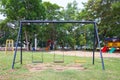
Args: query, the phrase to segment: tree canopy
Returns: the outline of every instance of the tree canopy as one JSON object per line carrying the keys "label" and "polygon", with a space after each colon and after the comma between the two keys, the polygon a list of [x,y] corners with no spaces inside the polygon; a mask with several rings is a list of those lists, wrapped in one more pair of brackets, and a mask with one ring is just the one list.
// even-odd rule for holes
{"label": "tree canopy", "polygon": [[120,20],[119,22],[120,18],[120,14],[119,16],[120,12],[119,13],[120,5],[120,1],[118,0],[88,0],[88,2],[86,3],[84,3],[85,8],[82,10],[83,11],[79,13],[82,14],[83,14],[83,18],[86,20],[94,20],[98,22],[100,34],[104,37],[111,37],[116,36],[120,37],[119,34],[120,24],[119,26]]}
{"label": "tree canopy", "polygon": [[[17,36],[17,32],[20,19],[21,20],[75,20],[86,21],[84,20],[91,21],[96,21],[98,26],[100,38],[102,40],[104,40],[105,37],[111,37],[118,36],[116,37],[120,38],[120,33],[119,35],[120,29],[120,10],[120,1],[118,0],[88,0],[88,2],[84,3],[83,2],[84,7],[83,9],[79,9],[77,6],[78,4],[75,0],[71,3],[68,3],[65,9],[64,7],[57,5],[59,4],[53,4],[49,2],[42,2],[42,0],[1,0],[0,3],[1,7],[0,8],[0,13],[2,13],[5,17],[6,15],[6,19],[0,22],[0,34],[3,34],[2,31],[7,35],[8,34],[10,34],[9,37],[15,39],[13,40],[17,39],[14,37]],[[93,25],[76,24],[72,24],[68,23],[66,24],[24,24],[23,32],[24,34],[23,40],[24,39],[26,43],[24,44],[31,43],[32,43],[36,33],[39,40],[41,40],[41,36],[44,41],[45,41],[49,39],[56,40],[59,42],[63,42],[73,48],[75,44],[83,46],[87,44],[87,43],[91,45],[92,40],[93,36],[93,29],[91,26]],[[5,40],[4,36],[3,35],[0,40],[4,41],[3,42],[4,44]],[[9,24],[14,24],[14,28],[11,28]],[[14,32],[14,34],[11,33]],[[88,41],[85,40],[88,39]],[[28,44],[29,46],[31,45],[29,44]]]}

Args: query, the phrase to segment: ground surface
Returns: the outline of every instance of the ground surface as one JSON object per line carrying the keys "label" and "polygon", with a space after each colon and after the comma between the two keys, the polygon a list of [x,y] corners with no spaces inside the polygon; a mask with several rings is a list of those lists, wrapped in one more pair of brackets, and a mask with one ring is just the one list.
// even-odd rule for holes
{"label": "ground surface", "polygon": [[[94,53],[87,51],[51,51],[48,53],[54,53],[59,54],[63,55],[62,54],[71,56],[75,56],[76,54],[76,56],[85,57],[92,57],[93,55],[92,54]],[[103,55],[103,57],[109,57],[112,58],[110,57],[116,58],[120,58],[120,52],[115,52],[117,53],[102,53]],[[100,52],[95,52],[95,57],[100,57]]]}
{"label": "ground surface", "polygon": [[[120,62],[119,64],[120,58],[120,53],[115,53],[111,54],[107,53],[103,53],[104,60],[105,64],[105,71],[102,70],[101,61],[99,52],[96,52],[95,55],[95,65],[92,65],[92,52],[80,51],[54,51],[42,52],[42,53],[46,53],[44,55],[44,62],[42,63],[32,63],[32,59],[31,56],[32,56],[31,52],[24,51],[23,55],[23,65],[21,65],[18,63],[15,64],[15,69],[11,69],[11,64],[13,59],[13,55],[11,54],[5,54],[5,51],[0,51],[0,80],[120,80]],[[59,57],[61,59],[62,54],[66,55],[64,59],[64,63],[54,63],[53,61],[54,53],[58,54],[57,56],[56,54],[57,61]],[[35,60],[39,60],[42,58],[37,56],[42,54],[41,53],[40,51],[36,52],[35,53],[36,56],[34,56]],[[75,63],[75,58],[80,60],[84,60],[87,62],[83,63]],[[19,55],[20,52],[18,50],[18,53],[16,57],[16,62],[19,61],[20,56]],[[78,57],[75,57],[75,53],[77,55]]]}
{"label": "ground surface", "polygon": [[[71,69],[76,70],[87,70],[80,64],[76,64],[78,63],[72,64],[71,64],[64,66],[60,65],[62,64],[48,63],[41,63],[34,65],[28,64],[27,67],[28,68],[30,72],[42,71],[45,70],[50,69],[58,71],[71,70]],[[92,52],[84,51],[51,51],[48,53],[53,54],[57,54],[61,55],[65,54],[64,55],[74,56],[77,55],[75,56],[86,57],[92,57],[93,52],[92,54]],[[104,58],[120,58],[120,53],[111,53],[113,54],[107,53],[102,53]],[[95,52],[95,57],[100,57],[100,52]]]}
{"label": "ground surface", "polygon": [[41,71],[49,69],[57,71],[71,70],[85,70],[85,68],[80,64],[70,64],[65,66],[65,65],[56,64],[52,63],[41,63],[34,65],[28,64],[27,67],[31,73],[32,72]]}

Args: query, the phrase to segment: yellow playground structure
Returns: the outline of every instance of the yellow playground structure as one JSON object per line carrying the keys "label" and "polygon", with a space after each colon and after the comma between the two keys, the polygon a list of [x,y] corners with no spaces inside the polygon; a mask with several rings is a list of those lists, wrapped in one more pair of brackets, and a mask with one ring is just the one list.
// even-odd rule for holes
{"label": "yellow playground structure", "polygon": [[6,44],[5,51],[7,55],[8,51],[12,51],[13,54],[14,50],[14,40],[12,39],[8,39],[6,40]]}
{"label": "yellow playground structure", "polygon": [[120,49],[120,39],[116,38],[106,38],[105,41],[107,43],[107,47],[110,48],[114,47]]}

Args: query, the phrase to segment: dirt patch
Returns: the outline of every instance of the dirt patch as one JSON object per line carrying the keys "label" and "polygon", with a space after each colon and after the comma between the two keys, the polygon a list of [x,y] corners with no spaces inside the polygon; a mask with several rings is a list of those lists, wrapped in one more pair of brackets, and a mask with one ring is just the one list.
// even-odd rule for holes
{"label": "dirt patch", "polygon": [[47,64],[43,63],[38,63],[40,64],[28,64],[27,67],[30,72],[43,71],[49,69],[51,69],[57,71],[71,70],[85,70],[85,68],[80,64],[71,64],[64,66],[59,64],[45,63]]}
{"label": "dirt patch", "polygon": [[28,64],[27,67],[28,68],[30,72],[41,71],[48,69],[48,64],[40,63],[42,64]]}
{"label": "dirt patch", "polygon": [[79,70],[83,70],[87,69],[82,66],[84,65],[78,64],[73,64],[75,65],[71,64],[73,65],[67,65],[67,69],[68,69],[72,70],[70,69]]}
{"label": "dirt patch", "polygon": [[9,80],[9,76],[5,75],[1,75],[3,76],[0,76],[0,80]]}
{"label": "dirt patch", "polygon": [[4,80],[4,77],[0,76],[0,80]]}

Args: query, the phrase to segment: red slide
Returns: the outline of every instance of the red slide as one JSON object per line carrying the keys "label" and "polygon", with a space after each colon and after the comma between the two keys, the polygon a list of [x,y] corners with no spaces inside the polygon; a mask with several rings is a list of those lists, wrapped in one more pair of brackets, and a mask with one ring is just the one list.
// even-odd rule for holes
{"label": "red slide", "polygon": [[102,50],[100,51],[104,52],[107,52],[108,49],[107,46],[104,46]]}

